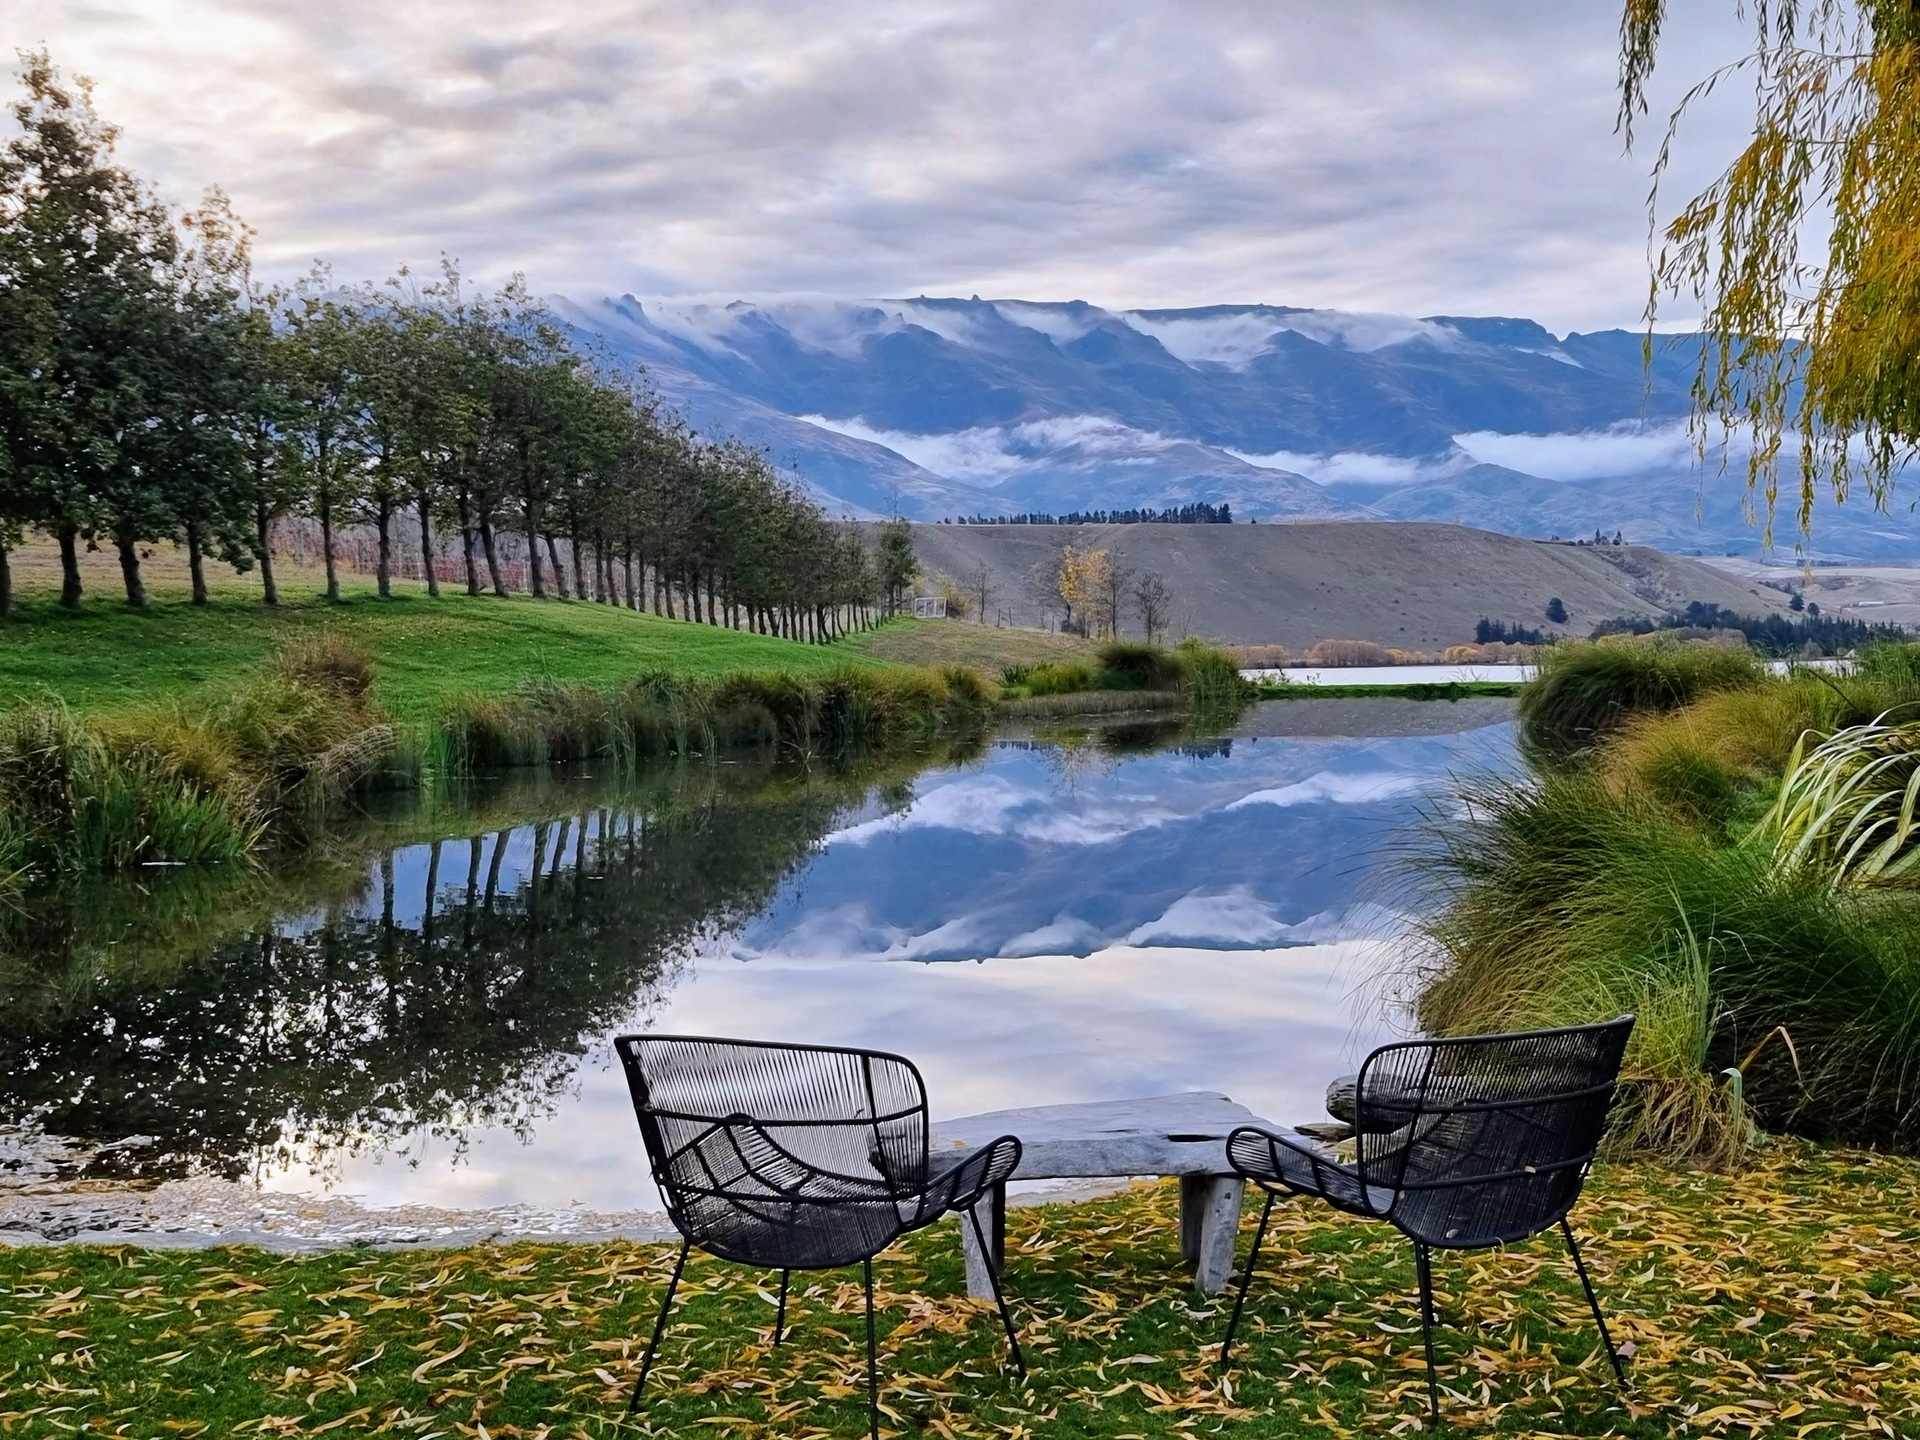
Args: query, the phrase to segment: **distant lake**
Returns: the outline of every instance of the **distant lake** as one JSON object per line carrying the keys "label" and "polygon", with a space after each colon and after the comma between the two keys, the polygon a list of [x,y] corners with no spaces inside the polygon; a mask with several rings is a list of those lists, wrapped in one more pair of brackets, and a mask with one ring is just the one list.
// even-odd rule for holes
{"label": "distant lake", "polygon": [[1505,702],[1302,701],[1259,706],[1228,734],[1153,725],[1004,733],[972,751],[846,766],[694,763],[624,779],[588,774],[526,775],[373,815],[300,861],[252,878],[158,871],[41,905],[0,930],[0,1228],[45,1229],[85,1194],[92,1226],[145,1225],[113,1189],[130,1185],[153,1201],[205,1192],[212,1211],[242,1192],[442,1209],[643,1210],[655,1206],[611,1036],[646,1029],[877,1046],[911,1055],[926,1074],[936,1113],[1216,1088],[1281,1122],[1321,1117],[1324,1083],[1403,1025],[1379,994],[1413,903],[1392,864],[1422,806],[1456,774],[1513,768],[1515,739]]}

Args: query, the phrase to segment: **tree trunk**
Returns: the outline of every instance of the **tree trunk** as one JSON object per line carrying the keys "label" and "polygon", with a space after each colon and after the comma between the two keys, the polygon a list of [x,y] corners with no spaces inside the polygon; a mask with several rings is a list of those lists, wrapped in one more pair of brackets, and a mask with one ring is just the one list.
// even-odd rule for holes
{"label": "tree trunk", "polygon": [[77,528],[69,522],[61,526],[58,533],[62,567],[62,590],[60,603],[63,608],[78,609],[81,601],[82,587],[77,556]]}
{"label": "tree trunk", "polygon": [[457,493],[457,508],[462,540],[462,555],[468,594],[476,597],[482,592],[474,559],[475,536],[472,522],[469,493],[463,484]]}
{"label": "tree trunk", "polygon": [[545,598],[546,590],[541,571],[539,552],[538,512],[534,500],[529,496],[525,502],[526,541],[528,552],[529,589],[534,598]]}
{"label": "tree trunk", "polygon": [[629,545],[624,554],[625,603],[628,609],[636,611],[641,608],[640,602],[643,597],[644,575],[642,575],[639,588],[636,584],[633,548]]}
{"label": "tree trunk", "polygon": [[[555,536],[550,531],[545,537],[548,555],[552,566],[556,598],[563,600],[570,599],[570,590],[567,574],[558,552]],[[578,576],[577,561],[576,556],[575,580]]]}
{"label": "tree trunk", "polygon": [[503,597],[509,593],[502,577],[494,531],[489,517],[484,511],[479,518],[479,530],[492,588],[496,595]]}
{"label": "tree trunk", "polygon": [[208,594],[204,570],[203,556],[198,521],[189,520],[185,527],[190,571],[191,601],[192,605],[204,607],[208,604]]}
{"label": "tree trunk", "polygon": [[115,536],[126,595],[126,602],[130,608],[145,609],[148,605],[148,598],[142,577],[136,540],[123,533]]}
{"label": "tree trunk", "polygon": [[338,603],[340,599],[339,585],[333,543],[332,493],[330,485],[323,479],[319,491],[319,502],[326,583],[326,599],[332,603]]}
{"label": "tree trunk", "polygon": [[436,559],[431,524],[431,509],[428,495],[424,491],[418,496],[417,505],[424,575],[429,596],[438,598],[440,591],[436,570]]}
{"label": "tree trunk", "polygon": [[10,617],[12,595],[10,566],[4,536],[0,536],[0,622]]}
{"label": "tree trunk", "polygon": [[377,536],[377,592],[381,599],[391,599],[391,502],[383,496],[378,504],[375,515]]}
{"label": "tree trunk", "polygon": [[273,566],[270,539],[273,518],[265,502],[255,502],[255,547],[262,580],[264,605],[276,608],[280,602]]}

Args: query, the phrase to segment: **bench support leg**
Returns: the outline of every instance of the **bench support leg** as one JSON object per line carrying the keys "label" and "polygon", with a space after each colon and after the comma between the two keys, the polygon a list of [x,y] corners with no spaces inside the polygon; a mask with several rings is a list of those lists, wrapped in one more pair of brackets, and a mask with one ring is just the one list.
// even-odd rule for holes
{"label": "bench support leg", "polygon": [[[1234,1251],[1241,1214],[1245,1183],[1238,1175],[1199,1177],[1205,1193],[1200,1215],[1197,1252],[1195,1259],[1195,1284],[1203,1295],[1219,1294],[1225,1287],[1233,1267]],[[1182,1179],[1182,1209],[1184,1222],[1187,1181]]]}
{"label": "bench support leg", "polygon": [[[960,1222],[961,1236],[968,1294],[975,1298],[998,1300],[995,1279],[1004,1264],[1005,1232],[1005,1188],[1003,1184],[990,1188],[973,1210],[978,1227],[963,1217]],[[983,1234],[989,1248],[983,1251],[980,1241]]]}
{"label": "bench support leg", "polygon": [[1190,1265],[1196,1265],[1201,1254],[1202,1232],[1207,1199],[1213,1177],[1206,1175],[1184,1175],[1179,1177],[1179,1194],[1180,1208],[1179,1219],[1181,1256]]}

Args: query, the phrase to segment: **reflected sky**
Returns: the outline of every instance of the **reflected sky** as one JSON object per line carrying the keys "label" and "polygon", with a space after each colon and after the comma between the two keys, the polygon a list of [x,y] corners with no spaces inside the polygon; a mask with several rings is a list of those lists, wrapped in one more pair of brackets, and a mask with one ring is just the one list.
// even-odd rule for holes
{"label": "reflected sky", "polygon": [[[1382,994],[1406,893],[1383,872],[1420,805],[1453,775],[1512,767],[1513,727],[1497,723],[1457,733],[1374,736],[1246,735],[1117,758],[1082,740],[1003,740],[973,762],[923,772],[906,791],[846,806],[756,913],[691,942],[672,988],[650,995],[623,1022],[636,1028],[878,1046],[912,1055],[927,1076],[936,1115],[1197,1089],[1222,1090],[1277,1121],[1319,1118],[1325,1081],[1401,1030]],[[422,1131],[320,1166],[280,1163],[261,1177],[273,1189],[333,1188],[375,1205],[651,1207],[623,1079],[602,1036],[589,1038],[571,1084],[536,1124],[466,1130],[458,1145]],[[430,852],[421,845],[394,854],[396,924],[419,925]],[[504,845],[500,886],[519,886],[537,859],[530,830]],[[540,862],[562,873],[602,821],[591,816]],[[449,898],[469,885],[468,871],[443,861],[438,883]]]}

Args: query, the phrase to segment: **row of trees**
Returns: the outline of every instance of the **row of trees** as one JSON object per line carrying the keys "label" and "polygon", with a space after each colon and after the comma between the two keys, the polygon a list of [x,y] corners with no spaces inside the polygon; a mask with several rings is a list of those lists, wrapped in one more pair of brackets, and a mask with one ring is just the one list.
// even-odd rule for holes
{"label": "row of trees", "polygon": [[978,525],[1075,525],[1153,523],[1169,524],[1232,523],[1231,506],[1227,503],[1194,502],[1184,505],[1156,510],[1140,508],[1109,510],[1075,511],[1059,515],[1040,512],[1031,512],[1009,516],[969,515],[939,522],[945,524]]}
{"label": "row of trees", "polygon": [[493,293],[471,293],[453,263],[424,285],[405,272],[381,285],[341,286],[321,267],[291,288],[260,285],[249,270],[249,234],[220,193],[178,218],[113,157],[117,132],[95,114],[86,82],[66,83],[42,52],[25,58],[15,136],[0,154],[0,615],[12,599],[6,553],[31,526],[59,542],[64,606],[81,604],[80,547],[109,543],[118,554],[128,603],[144,607],[143,547],[177,538],[187,550],[194,602],[205,604],[207,559],[261,572],[264,602],[277,605],[272,532],[288,516],[318,522],[329,600],[340,598],[335,539],[342,526],[368,526],[377,538],[377,588],[390,595],[396,544],[416,544],[430,593],[446,578],[469,591],[588,599],[805,638],[826,638],[899,601],[915,575],[909,527],[895,521],[871,550],[852,526],[837,525],[760,453],[738,442],[702,440],[630,376],[590,360],[519,279]]}

